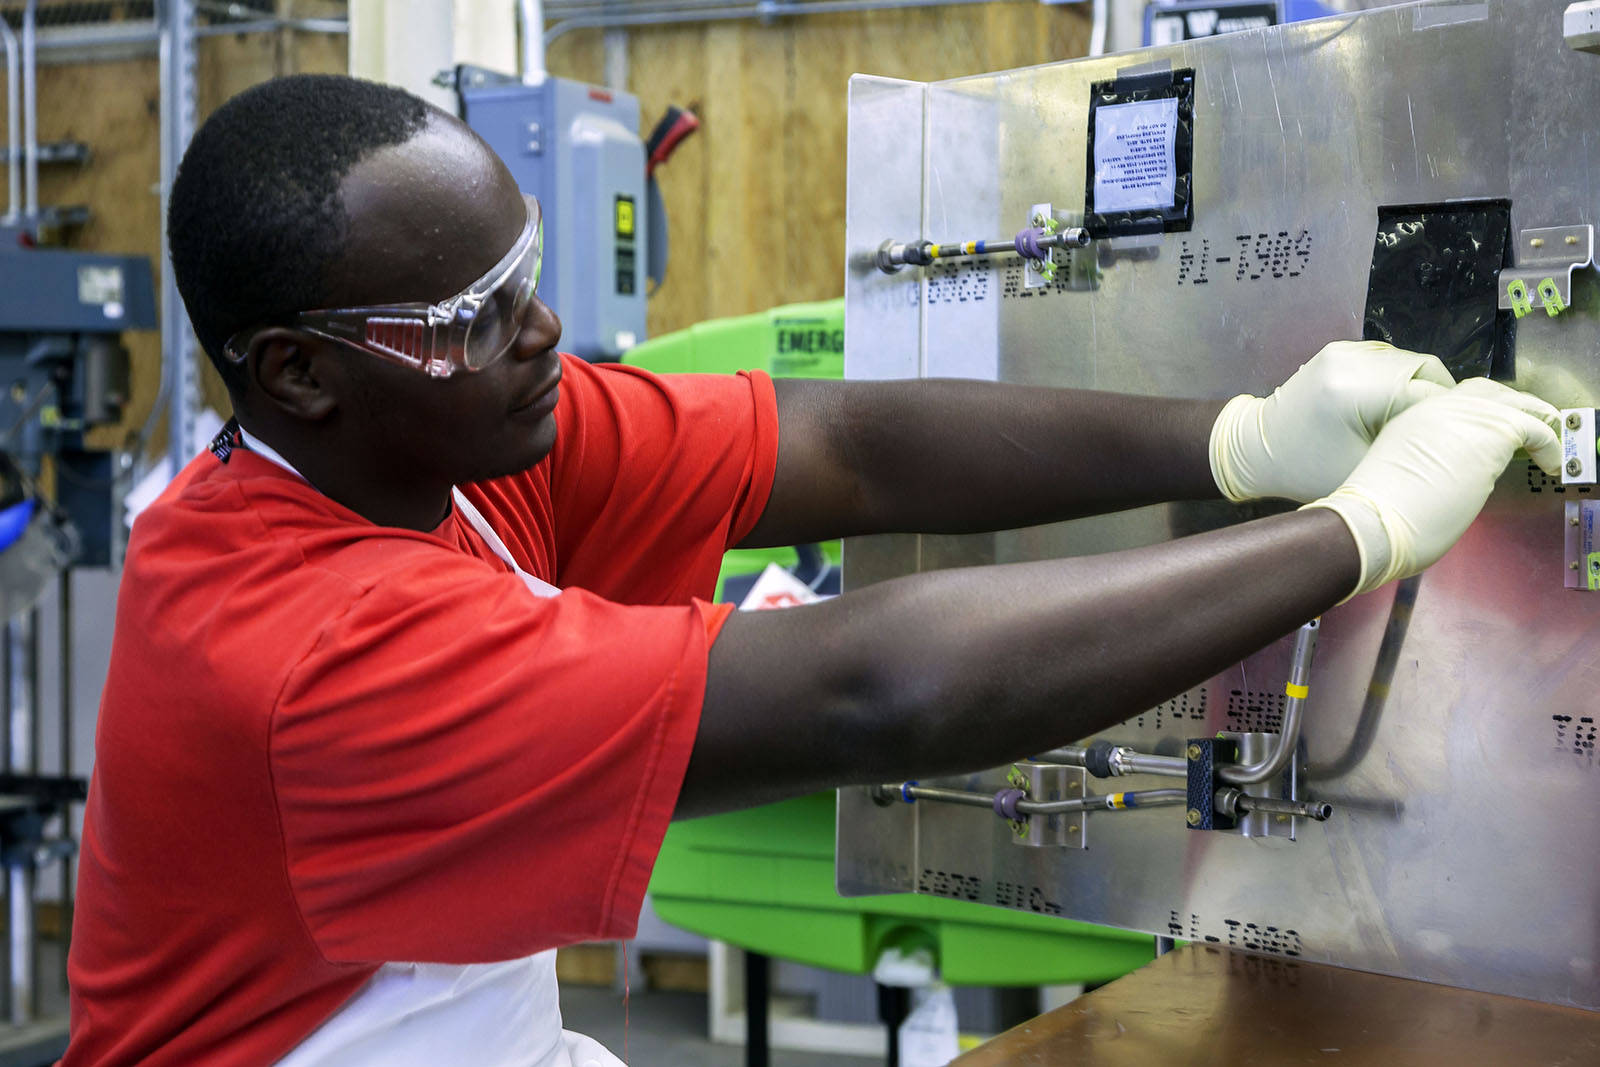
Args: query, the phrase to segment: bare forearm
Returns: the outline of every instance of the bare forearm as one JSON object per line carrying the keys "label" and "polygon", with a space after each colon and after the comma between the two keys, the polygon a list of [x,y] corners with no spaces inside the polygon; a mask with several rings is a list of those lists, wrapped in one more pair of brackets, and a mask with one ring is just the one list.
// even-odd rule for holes
{"label": "bare forearm", "polygon": [[780,448],[779,469],[767,515],[747,544],[795,542],[848,534],[899,531],[954,533],[1013,528],[1170,500],[1206,498],[1217,495],[1207,456],[1208,434],[1221,403],[953,380],[901,382],[779,382],[780,425],[812,448]]}
{"label": "bare forearm", "polygon": [[733,617],[713,648],[703,719],[678,813],[691,814],[754,803],[826,786],[983,768],[1079,739],[1122,720],[1208,677],[1330,607],[1353,588],[1360,568],[1354,543],[1338,515],[1317,509],[1255,522],[1161,546],[1094,557],[931,573],[884,583],[815,607]]}

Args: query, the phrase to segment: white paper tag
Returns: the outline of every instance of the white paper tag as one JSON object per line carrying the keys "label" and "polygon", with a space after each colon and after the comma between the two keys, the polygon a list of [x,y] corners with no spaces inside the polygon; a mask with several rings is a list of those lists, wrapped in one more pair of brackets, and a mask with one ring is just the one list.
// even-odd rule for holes
{"label": "white paper tag", "polygon": [[81,303],[98,305],[121,304],[124,299],[124,279],[121,267],[112,265],[84,265],[77,269],[78,296]]}
{"label": "white paper tag", "polygon": [[1094,210],[1097,214],[1173,208],[1176,182],[1175,143],[1178,118],[1178,99],[1168,98],[1100,106],[1095,109],[1094,172]]}
{"label": "white paper tag", "polygon": [[822,598],[804,583],[776,563],[769,563],[741,603],[740,610],[771,610],[812,603]]}

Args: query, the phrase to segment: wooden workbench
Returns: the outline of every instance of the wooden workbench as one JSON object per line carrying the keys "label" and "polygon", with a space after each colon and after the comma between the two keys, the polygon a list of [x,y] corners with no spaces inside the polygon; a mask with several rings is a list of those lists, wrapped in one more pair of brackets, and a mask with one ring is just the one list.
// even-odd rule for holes
{"label": "wooden workbench", "polygon": [[1600,1013],[1468,991],[1276,957],[1252,955],[1194,943],[1174,951],[1135,972],[995,1038],[954,1061],[954,1067],[1152,1067],[1207,1065],[1238,1067],[1314,1064],[1324,1067],[1557,1067],[1600,1066]]}

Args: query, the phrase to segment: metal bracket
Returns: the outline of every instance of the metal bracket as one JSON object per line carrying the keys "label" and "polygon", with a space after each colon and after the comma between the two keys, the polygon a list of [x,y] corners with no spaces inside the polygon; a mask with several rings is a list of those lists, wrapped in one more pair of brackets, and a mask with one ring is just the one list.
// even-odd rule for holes
{"label": "metal bracket", "polygon": [[1216,810],[1214,800],[1217,789],[1224,784],[1215,774],[1219,765],[1236,762],[1238,753],[1236,743],[1229,738],[1192,738],[1187,742],[1186,753],[1188,762],[1186,823],[1190,829],[1199,830],[1233,829],[1235,825],[1235,819]]}
{"label": "metal bracket", "polygon": [[[1275,837],[1296,840],[1297,821],[1291,816],[1251,810],[1248,814],[1234,816],[1237,823],[1235,830],[1240,836],[1256,838]],[[1243,795],[1255,798],[1297,800],[1298,756],[1291,754],[1289,766],[1275,778],[1236,787]],[[1222,736],[1238,745],[1239,763],[1249,765],[1265,759],[1279,741],[1277,733],[1254,732],[1244,733],[1226,732]]]}
{"label": "metal bracket", "polygon": [[1600,499],[1565,502],[1565,550],[1564,587],[1571,589],[1600,592]]}
{"label": "metal bracket", "polygon": [[[1077,799],[1086,796],[1088,776],[1083,768],[1046,763],[1024,762],[1013,766],[1007,776],[1008,782],[1024,791],[1028,800],[1046,802]],[[1087,811],[1045,814],[1032,814],[1011,824],[1014,844],[1032,847],[1061,847],[1086,849]]]}
{"label": "metal bracket", "polygon": [[1582,0],[1568,4],[1563,15],[1563,37],[1571,49],[1600,54],[1600,0]]}
{"label": "metal bracket", "polygon": [[1573,271],[1590,265],[1593,261],[1594,229],[1591,224],[1527,229],[1520,232],[1517,248],[1517,265],[1500,271],[1498,287],[1498,309],[1513,311],[1519,319],[1534,309],[1542,307],[1549,316],[1554,317],[1571,305],[1571,282]]}
{"label": "metal bracket", "polygon": [[1600,464],[1600,457],[1597,453],[1597,413],[1595,408],[1575,408],[1562,410],[1562,464],[1561,480],[1563,485],[1594,485],[1597,480],[1597,468]]}

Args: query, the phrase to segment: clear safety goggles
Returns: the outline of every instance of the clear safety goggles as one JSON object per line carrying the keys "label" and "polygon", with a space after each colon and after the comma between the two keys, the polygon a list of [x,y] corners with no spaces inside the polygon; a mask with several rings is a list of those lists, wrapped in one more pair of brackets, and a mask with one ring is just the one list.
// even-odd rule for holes
{"label": "clear safety goggles", "polygon": [[[436,304],[419,302],[301,312],[294,317],[293,326],[310,334],[349,345],[381,358],[439,377],[484,369],[502,356],[514,341],[538,285],[542,264],[542,211],[535,196],[524,194],[528,221],[508,253],[484,276],[453,297]],[[225,346],[226,355],[235,362],[244,360],[254,329],[236,334]]]}

